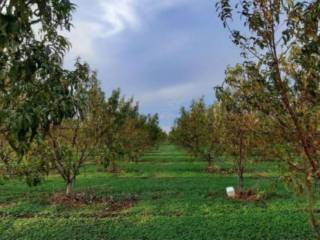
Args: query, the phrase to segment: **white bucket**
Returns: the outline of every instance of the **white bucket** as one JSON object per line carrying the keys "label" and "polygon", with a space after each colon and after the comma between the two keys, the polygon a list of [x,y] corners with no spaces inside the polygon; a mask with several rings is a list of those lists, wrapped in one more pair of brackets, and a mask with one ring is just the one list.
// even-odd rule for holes
{"label": "white bucket", "polygon": [[226,190],[227,196],[231,198],[234,198],[236,194],[235,191],[234,187],[230,186],[232,187],[227,187]]}

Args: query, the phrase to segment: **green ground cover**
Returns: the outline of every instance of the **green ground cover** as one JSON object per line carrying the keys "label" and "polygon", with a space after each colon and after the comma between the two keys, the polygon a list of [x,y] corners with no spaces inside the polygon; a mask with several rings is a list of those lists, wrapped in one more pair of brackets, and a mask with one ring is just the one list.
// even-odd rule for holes
{"label": "green ground cover", "polygon": [[[139,163],[121,163],[122,172],[118,174],[113,174],[97,171],[99,167],[90,165],[83,168],[75,186],[75,191],[83,193],[87,202],[73,205],[52,202],[52,194],[63,191],[64,185],[59,176],[52,174],[42,185],[32,188],[27,187],[23,182],[15,181],[9,181],[0,186],[0,240],[33,240],[44,239],[48,240],[79,239],[105,240],[156,239],[162,240],[185,239],[310,239],[314,237],[312,230],[308,223],[308,216],[305,212],[303,202],[290,193],[277,179],[279,172],[275,163],[261,163],[249,164],[245,182],[246,186],[266,193],[263,201],[253,202],[230,200],[225,197],[225,187],[237,184],[237,177],[233,174],[208,173],[203,170],[207,167],[205,162],[192,160],[185,152],[172,145],[163,145],[158,149],[146,154],[142,158]],[[232,166],[231,161],[225,159],[218,164],[222,168],[228,168]]]}

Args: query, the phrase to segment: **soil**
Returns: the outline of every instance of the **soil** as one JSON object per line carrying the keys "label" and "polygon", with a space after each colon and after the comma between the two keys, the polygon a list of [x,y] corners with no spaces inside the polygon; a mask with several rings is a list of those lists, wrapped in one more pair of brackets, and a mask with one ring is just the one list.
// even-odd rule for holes
{"label": "soil", "polygon": [[253,201],[255,202],[260,200],[260,198],[256,191],[252,189],[247,189],[249,190],[237,191],[235,197],[231,199],[239,200],[248,201]]}
{"label": "soil", "polygon": [[215,173],[219,171],[219,170],[213,167],[207,167],[206,172],[209,173]]}
{"label": "soil", "polygon": [[63,193],[57,193],[55,194],[49,198],[49,203],[57,205],[62,205],[67,207],[76,208],[81,207],[87,205],[97,204],[101,204],[105,205],[105,209],[109,212],[117,212],[133,207],[137,201],[137,197],[131,197],[120,199],[115,199],[111,197],[105,197],[97,196],[93,194],[83,193],[74,193],[68,196]]}

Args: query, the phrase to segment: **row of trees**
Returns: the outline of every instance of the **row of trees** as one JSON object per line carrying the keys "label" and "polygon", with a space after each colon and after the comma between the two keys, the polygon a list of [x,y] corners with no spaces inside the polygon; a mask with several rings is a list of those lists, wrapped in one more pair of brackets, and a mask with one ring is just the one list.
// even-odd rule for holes
{"label": "row of trees", "polygon": [[38,133],[28,147],[24,147],[24,153],[19,152],[10,141],[15,139],[2,136],[1,160],[5,170],[4,175],[10,177],[19,176],[26,179],[29,185],[39,184],[44,176],[54,169],[60,174],[66,184],[66,194],[70,195],[76,178],[80,172],[80,168],[86,163],[99,163],[105,171],[118,172],[117,161],[122,160],[137,162],[141,154],[153,147],[166,136],[159,126],[158,115],[143,115],[139,113],[139,106],[132,98],[128,99],[122,96],[119,89],[113,91],[109,98],[105,98],[105,94],[101,89],[95,73],[90,71],[89,66],[78,61],[74,75],[77,79],[75,85],[68,85],[69,90],[73,91],[74,113],[71,117],[62,119],[58,122],[52,122],[45,126],[38,129]]}
{"label": "row of trees", "polygon": [[226,96],[216,103],[210,106],[206,106],[203,99],[194,100],[188,109],[182,108],[179,117],[176,121],[174,126],[170,134],[170,140],[187,150],[190,154],[196,158],[205,159],[208,164],[207,172],[214,172],[219,171],[218,167],[216,163],[219,158],[224,155],[233,156],[235,168],[239,178],[239,193],[244,192],[244,181],[245,163],[248,155],[255,155],[263,153],[258,149],[264,136],[256,134],[261,126],[261,121],[259,121],[258,115],[250,111],[240,112],[238,108],[240,103],[236,98],[236,94]]}
{"label": "row of trees", "polygon": [[[319,28],[320,14],[320,0],[311,1],[251,0],[239,1],[236,5],[230,1],[220,0],[216,6],[224,25],[230,32],[234,43],[243,49],[244,62],[236,70],[239,74],[226,84],[237,91],[248,107],[260,114],[270,122],[275,130],[271,132],[280,139],[281,147],[277,152],[279,157],[288,167],[289,175],[287,179],[296,190],[309,198],[309,210],[312,224],[320,239],[320,230],[315,209],[319,197],[320,171],[319,131],[320,81],[320,32]],[[246,33],[232,28],[232,19],[238,14],[248,30]],[[245,112],[245,107],[240,109]]]}
{"label": "row of trees", "polygon": [[[224,84],[216,88],[217,103],[206,108],[202,100],[193,102],[189,110],[182,109],[181,114],[171,134],[174,139],[196,156],[206,156],[209,162],[209,155],[217,155],[220,150],[237,155],[237,165],[240,181],[240,189],[244,162],[247,156],[258,155],[264,158],[272,157],[287,166],[287,173],[283,178],[300,194],[307,197],[312,224],[320,239],[320,231],[315,207],[319,199],[320,169],[320,151],[319,147],[320,137],[319,112],[320,102],[320,30],[319,26],[320,16],[320,1],[243,0],[239,1],[219,0],[216,4],[217,10],[225,28],[229,31],[233,42],[241,48],[244,61],[234,67],[228,68]],[[232,28],[234,22],[245,25],[241,30]]]}
{"label": "row of trees", "polygon": [[4,0],[0,2],[0,152],[1,176],[19,176],[25,178],[30,186],[40,183],[43,176],[53,168],[59,173],[66,183],[66,194],[71,194],[73,184],[83,165],[89,161],[99,161],[106,169],[111,165],[113,171],[116,171],[116,160],[127,158],[132,161],[137,161],[140,154],[157,143],[164,135],[158,125],[158,116],[145,116],[139,113],[138,104],[132,99],[128,100],[121,96],[120,90],[114,90],[112,94],[107,100],[100,87],[95,72],[91,71],[89,65],[77,59],[73,70],[68,70],[63,67],[63,59],[70,45],[61,32],[70,30],[71,26],[72,13],[75,7],[69,0],[34,0],[26,1]]}
{"label": "row of trees", "polygon": [[221,109],[218,104],[207,107],[202,98],[200,100],[192,102],[189,109],[183,107],[180,112],[180,116],[177,120],[170,134],[170,140],[186,149],[190,154],[196,158],[204,158],[208,163],[208,171],[210,172],[214,171],[214,159],[222,153],[223,145],[221,141],[224,134],[223,127],[223,121]]}

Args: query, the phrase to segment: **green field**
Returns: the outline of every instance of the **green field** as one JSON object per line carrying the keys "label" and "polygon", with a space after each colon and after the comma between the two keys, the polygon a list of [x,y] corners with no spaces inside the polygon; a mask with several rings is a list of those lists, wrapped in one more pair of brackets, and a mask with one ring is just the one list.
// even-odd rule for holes
{"label": "green field", "polygon": [[[263,200],[252,202],[227,199],[225,195],[225,187],[232,185],[237,186],[237,177],[233,174],[211,174],[204,171],[206,167],[206,162],[192,160],[186,153],[172,145],[162,145],[159,149],[144,155],[139,163],[120,163],[122,172],[118,174],[112,174],[99,171],[99,167],[87,165],[83,168],[75,186],[75,191],[83,194],[84,200],[74,203],[61,203],[52,201],[52,194],[63,191],[64,185],[59,176],[51,174],[42,185],[32,188],[27,187],[23,182],[15,181],[9,181],[0,186],[0,239],[24,240],[51,239],[63,240],[82,239],[102,240],[117,239],[127,240],[134,239],[157,239],[161,240],[170,239],[274,239],[312,239],[314,236],[308,222],[308,216],[305,212],[303,202],[297,198],[284,187],[281,182],[276,181],[279,174],[276,164],[272,163],[249,164],[245,180],[245,185],[265,193]],[[230,161],[222,160],[218,165],[223,168],[228,168],[232,166]]]}

